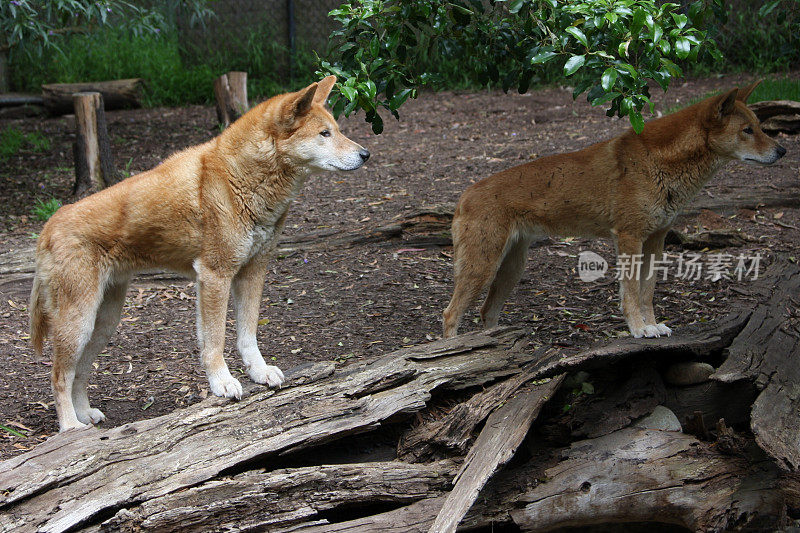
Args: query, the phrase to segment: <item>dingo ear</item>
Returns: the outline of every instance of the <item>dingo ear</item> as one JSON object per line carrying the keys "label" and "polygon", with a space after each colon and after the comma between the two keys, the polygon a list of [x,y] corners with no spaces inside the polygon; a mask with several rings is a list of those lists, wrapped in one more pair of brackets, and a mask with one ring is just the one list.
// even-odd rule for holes
{"label": "dingo ear", "polygon": [[763,81],[759,79],[747,87],[738,89],[737,100],[742,101],[740,102],[746,103],[748,98],[756,87]]}
{"label": "dingo ear", "polygon": [[288,120],[290,122],[307,114],[311,108],[318,86],[316,82],[310,85],[306,88],[296,93],[294,97],[290,99],[285,108],[284,115]]}
{"label": "dingo ear", "polygon": [[717,117],[721,118],[731,114],[735,108],[735,105],[737,98],[738,89],[734,88],[728,92],[718,97],[716,107]]}
{"label": "dingo ear", "polygon": [[324,104],[327,100],[330,93],[333,87],[337,80],[336,76],[330,75],[318,82],[318,87],[315,95],[313,100],[315,104],[316,103]]}

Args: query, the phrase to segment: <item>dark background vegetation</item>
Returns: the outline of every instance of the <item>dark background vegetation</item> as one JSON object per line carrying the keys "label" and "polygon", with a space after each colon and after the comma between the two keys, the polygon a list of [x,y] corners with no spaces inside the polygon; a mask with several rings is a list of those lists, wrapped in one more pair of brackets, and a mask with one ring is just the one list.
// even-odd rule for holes
{"label": "dark background vegetation", "polygon": [[[209,103],[213,96],[212,85],[214,77],[231,70],[247,70],[250,98],[258,99],[314,81],[316,56],[325,57],[330,33],[336,27],[326,14],[338,5],[338,0],[214,0],[208,3],[216,16],[206,21],[194,21],[180,9],[180,2],[156,2],[154,6],[164,10],[165,26],[156,34],[135,35],[112,26],[90,33],[67,36],[60,44],[60,51],[49,51],[42,58],[24,46],[13,50],[9,61],[12,90],[37,93],[41,84],[141,77],[147,80],[146,104],[151,107]],[[724,56],[722,63],[707,56],[701,63],[684,65],[688,75],[705,75],[722,72],[779,73],[796,67],[800,58],[800,2],[793,0],[774,2],[754,2],[746,0],[733,0],[724,2],[725,11],[710,30]],[[424,70],[442,73],[450,89],[481,89],[465,75],[465,64],[426,54]],[[542,71],[540,85],[563,82],[561,69]],[[764,15],[763,8],[774,4],[774,8]]]}

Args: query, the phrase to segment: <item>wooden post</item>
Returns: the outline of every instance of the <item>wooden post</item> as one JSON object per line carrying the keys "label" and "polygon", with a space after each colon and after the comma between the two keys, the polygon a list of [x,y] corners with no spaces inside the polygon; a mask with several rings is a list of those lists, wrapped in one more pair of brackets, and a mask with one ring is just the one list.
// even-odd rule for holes
{"label": "wooden post", "polygon": [[80,92],[73,95],[76,127],[76,138],[73,148],[76,178],[73,194],[81,195],[90,190],[100,190],[119,181],[120,177],[114,167],[107,131],[102,95],[98,92]]}
{"label": "wooden post", "polygon": [[247,96],[247,73],[239,71],[232,71],[217,78],[214,83],[214,89],[218,122],[225,127],[229,126],[233,122],[246,112],[249,108]]}

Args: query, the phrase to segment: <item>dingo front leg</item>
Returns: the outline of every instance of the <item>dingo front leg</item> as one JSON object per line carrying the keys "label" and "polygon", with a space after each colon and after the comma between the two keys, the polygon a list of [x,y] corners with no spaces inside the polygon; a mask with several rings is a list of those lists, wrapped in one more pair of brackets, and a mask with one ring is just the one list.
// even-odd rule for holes
{"label": "dingo front leg", "polygon": [[231,374],[223,358],[226,312],[231,282],[231,278],[206,266],[199,260],[194,263],[197,274],[198,306],[198,341],[201,351],[201,360],[206,372],[212,393],[218,396],[241,399],[242,393],[241,384]]}
{"label": "dingo front leg", "polygon": [[620,281],[620,295],[621,309],[631,334],[635,338],[655,336],[655,330],[646,330],[645,322],[640,305],[640,292],[642,256],[642,240],[629,234],[620,233],[615,237],[618,251],[617,262]]}
{"label": "dingo front leg", "polygon": [[285,379],[283,373],[277,366],[267,365],[258,347],[256,335],[258,315],[267,267],[266,257],[258,256],[242,267],[233,280],[233,293],[236,312],[237,338],[237,348],[250,379],[259,384],[266,384],[270,387],[279,387]]}

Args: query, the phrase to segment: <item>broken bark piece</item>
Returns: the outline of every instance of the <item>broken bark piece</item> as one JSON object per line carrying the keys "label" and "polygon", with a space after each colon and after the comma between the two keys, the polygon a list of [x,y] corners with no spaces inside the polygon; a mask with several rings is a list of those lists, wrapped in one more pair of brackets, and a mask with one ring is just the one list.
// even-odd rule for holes
{"label": "broken bark piece", "polygon": [[525,391],[521,391],[493,412],[488,418],[485,425],[466,458],[462,467],[456,477],[452,491],[448,494],[428,533],[454,533],[460,522],[478,496],[480,491],[497,469],[509,461],[522,441],[543,406],[557,390],[564,378],[562,374],[543,384],[529,385]]}
{"label": "broken bark piece", "polygon": [[671,228],[665,239],[665,244],[677,245],[689,250],[718,249],[743,246],[753,239],[735,230],[712,230],[691,234],[683,233]]}
{"label": "broken bark piece", "polygon": [[45,108],[51,113],[57,115],[72,113],[73,109],[72,94],[80,92],[98,92],[102,95],[106,110],[141,107],[141,101],[144,82],[141,78],[79,83],[49,84],[42,86],[42,97]]}
{"label": "broken bark piece", "polygon": [[[489,386],[451,408],[445,415],[432,418],[413,427],[401,437],[398,447],[398,457],[407,461],[415,461],[428,460],[438,452],[464,453],[473,436],[474,429],[484,421],[489,414],[533,378],[529,368],[519,374]],[[534,354],[534,359],[538,356]]]}
{"label": "broken bark piece", "polygon": [[778,468],[756,449],[746,457],[727,456],[713,452],[710,447],[683,433],[627,428],[600,438],[573,443],[567,451],[564,460],[546,471],[546,480],[517,499],[525,508],[509,511],[514,523],[523,531],[548,531],[558,528],[587,526],[612,523],[654,522],[678,525],[693,531],[723,531],[729,528],[744,529],[776,528],[786,523],[786,500],[779,488],[780,477]]}

